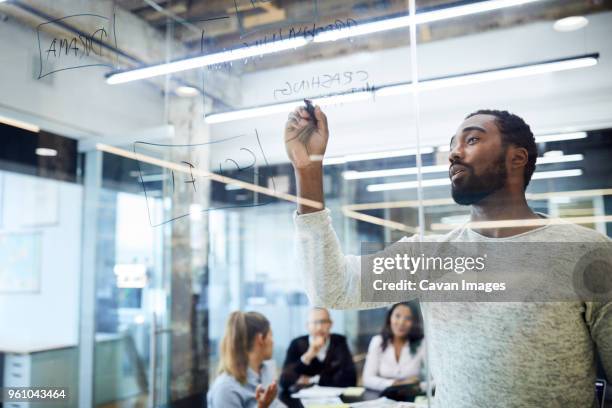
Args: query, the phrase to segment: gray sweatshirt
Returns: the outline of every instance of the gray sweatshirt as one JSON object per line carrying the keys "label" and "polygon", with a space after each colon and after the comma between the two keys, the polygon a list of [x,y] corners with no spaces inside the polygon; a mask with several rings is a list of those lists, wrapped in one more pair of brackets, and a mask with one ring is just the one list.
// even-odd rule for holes
{"label": "gray sweatshirt", "polygon": [[[589,408],[597,406],[594,392],[595,372],[595,352],[599,354],[608,378],[612,378],[612,303],[577,302],[422,302],[422,307],[430,355],[431,373],[437,384],[434,406],[442,408],[537,407]],[[330,212],[326,210],[294,217],[296,232],[296,252],[308,295],[313,305],[338,309],[359,309],[384,307],[384,302],[361,302],[360,257],[352,255],[344,255],[331,223]],[[495,239],[483,236],[464,226],[443,236],[427,237],[426,241],[463,242],[495,241],[500,242],[605,242],[609,239],[592,230],[572,224],[548,225],[512,237]],[[523,261],[532,263],[538,260],[531,259]]]}

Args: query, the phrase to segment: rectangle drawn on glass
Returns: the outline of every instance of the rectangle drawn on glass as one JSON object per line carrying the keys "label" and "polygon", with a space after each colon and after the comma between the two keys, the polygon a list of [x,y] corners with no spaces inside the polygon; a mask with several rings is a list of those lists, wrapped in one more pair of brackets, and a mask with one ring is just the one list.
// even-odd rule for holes
{"label": "rectangle drawn on glass", "polygon": [[[115,26],[115,15],[111,18],[94,14],[78,14],[60,18],[42,23],[37,26],[37,38],[39,51],[40,65],[38,79],[60,71],[88,67],[100,66],[114,68],[118,65],[117,40]],[[59,25],[72,33],[47,39],[40,34],[45,32],[45,25]],[[109,61],[115,61],[115,65],[108,63],[93,63],[89,57],[99,59],[103,58]],[[88,32],[83,32],[72,27],[86,27],[84,26],[94,27]],[[113,48],[106,46],[113,43]]]}
{"label": "rectangle drawn on glass", "polygon": [[[272,175],[258,134],[256,130],[251,134],[235,136],[212,142],[197,144],[161,144],[138,141],[133,143],[134,154],[142,155],[143,160],[137,160],[139,177],[146,200],[149,220],[152,228],[172,221],[198,213],[221,209],[261,206],[271,203],[276,198],[249,188],[250,185],[256,189],[261,187],[276,192],[276,184]],[[188,205],[182,205],[183,210],[172,209],[172,214],[159,215],[155,210],[154,199],[169,198]],[[208,159],[210,166],[200,160],[207,160],[213,147],[220,147],[224,153],[220,156]],[[170,162],[173,166],[163,167],[158,164],[160,160]],[[218,175],[228,179],[228,183],[220,182]],[[249,184],[245,185],[231,184],[233,180]],[[151,162],[143,158],[151,157]],[[178,172],[177,167],[184,169]]]}

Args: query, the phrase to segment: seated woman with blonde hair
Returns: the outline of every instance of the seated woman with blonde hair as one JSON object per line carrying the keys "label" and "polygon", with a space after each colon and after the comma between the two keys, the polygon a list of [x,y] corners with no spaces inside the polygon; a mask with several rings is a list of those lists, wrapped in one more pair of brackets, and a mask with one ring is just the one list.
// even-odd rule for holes
{"label": "seated woman with blonde hair", "polygon": [[286,407],[276,399],[277,387],[274,369],[266,360],[271,359],[273,350],[272,330],[266,317],[256,312],[249,312],[245,313],[238,311],[231,314],[228,320],[225,333],[221,345],[220,355],[219,374],[207,394],[207,408],[275,408]]}

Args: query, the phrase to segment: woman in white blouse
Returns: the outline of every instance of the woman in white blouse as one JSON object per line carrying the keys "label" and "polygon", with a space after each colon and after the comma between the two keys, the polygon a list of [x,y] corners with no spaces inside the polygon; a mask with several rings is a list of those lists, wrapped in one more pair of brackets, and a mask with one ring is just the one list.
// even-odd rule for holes
{"label": "woman in white blouse", "polygon": [[370,342],[363,372],[363,385],[370,389],[381,391],[390,386],[421,383],[421,388],[423,388],[421,381],[424,377],[425,351],[420,313],[413,303],[399,303],[392,306],[387,315],[381,334],[374,336]]}

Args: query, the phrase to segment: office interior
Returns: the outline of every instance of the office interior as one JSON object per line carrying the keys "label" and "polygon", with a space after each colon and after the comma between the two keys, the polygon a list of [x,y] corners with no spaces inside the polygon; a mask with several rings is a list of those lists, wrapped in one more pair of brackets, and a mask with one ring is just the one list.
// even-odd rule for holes
{"label": "office interior", "polygon": [[[60,407],[199,407],[218,372],[219,345],[228,315],[235,310],[257,310],[269,318],[274,332],[274,361],[281,367],[290,340],[305,333],[309,303],[294,255],[295,176],[284,149],[283,131],[288,114],[308,97],[323,108],[329,119],[330,139],[324,162],[325,199],[345,253],[359,254],[361,242],[391,242],[416,233],[443,233],[466,221],[470,208],[455,204],[449,195],[448,158],[450,138],[466,115],[479,109],[505,109],[523,117],[536,135],[539,165],[526,193],[531,208],[612,235],[612,3],[608,0],[493,0],[471,1],[425,0],[59,0],[0,0],[0,273],[0,376],[3,386],[68,387],[71,398]],[[387,308],[331,311],[334,332],[346,335],[359,372],[371,337],[379,332]],[[31,402],[14,406],[50,406],[54,404]]]}

